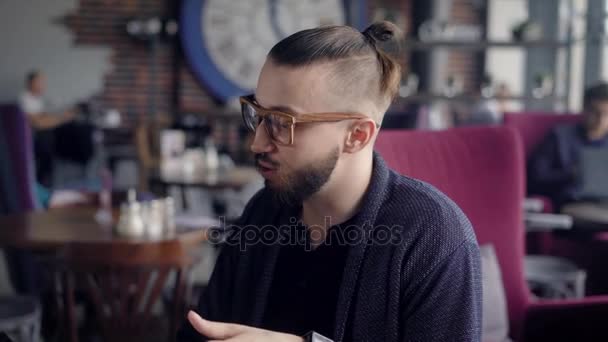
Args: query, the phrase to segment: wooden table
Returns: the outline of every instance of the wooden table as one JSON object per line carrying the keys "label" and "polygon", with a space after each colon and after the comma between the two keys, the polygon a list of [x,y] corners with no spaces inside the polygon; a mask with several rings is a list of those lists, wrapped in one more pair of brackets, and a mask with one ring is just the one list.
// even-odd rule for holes
{"label": "wooden table", "polygon": [[238,190],[253,181],[260,176],[256,169],[252,167],[236,167],[225,172],[202,172],[190,175],[184,173],[164,174],[157,169],[150,178],[150,183],[166,186],[191,187],[213,190],[231,189]]}
{"label": "wooden table", "polygon": [[565,205],[560,212],[572,216],[574,223],[573,231],[585,233],[606,232],[608,231],[608,202],[579,202]]}
{"label": "wooden table", "polygon": [[[10,247],[31,250],[41,250],[50,251],[64,247],[71,243],[94,243],[99,245],[118,244],[143,245],[152,247],[171,242],[190,248],[199,244],[206,240],[206,229],[182,231],[178,230],[175,236],[167,239],[159,240],[151,240],[143,238],[137,239],[127,239],[116,236],[113,232],[112,225],[105,225],[95,221],[96,208],[84,207],[72,208],[57,209],[6,216],[0,216],[0,247]],[[116,211],[113,218],[116,222]]]}
{"label": "wooden table", "polygon": [[[76,280],[87,274],[100,283],[97,290],[89,289],[96,308],[108,304],[99,299],[116,297],[116,289],[107,297],[99,295],[106,288],[101,283],[105,278],[95,272],[107,272],[108,266],[112,269],[122,269],[119,273],[112,275],[114,280],[119,279],[120,298],[134,298],[148,286],[148,282],[167,282],[169,272],[175,271],[175,285],[173,289],[173,302],[171,311],[169,333],[174,336],[178,325],[184,315],[185,299],[189,287],[187,273],[199,259],[196,252],[207,238],[207,231],[203,229],[189,230],[185,231],[178,228],[174,236],[155,240],[143,238],[129,239],[116,236],[113,232],[113,226],[96,222],[95,217],[96,209],[89,207],[78,207],[5,216],[0,216],[0,247],[38,252],[43,252],[46,256],[56,260],[57,270],[52,272],[61,277],[63,305],[67,336],[66,340],[77,341],[76,324],[73,294]],[[119,322],[129,322],[129,319],[138,319],[138,315],[123,310],[112,313]],[[162,294],[163,284],[157,284],[148,300],[157,301]],[[115,324],[106,326],[113,327],[111,333],[120,335],[129,330]],[[159,269],[162,275],[155,278],[150,276],[151,269]],[[134,274],[146,274],[145,278],[134,282]],[[146,305],[145,314],[151,315],[151,305]]]}
{"label": "wooden table", "polygon": [[212,173],[206,172],[202,172],[191,175],[182,173],[168,174],[164,174],[158,170],[154,171],[149,180],[152,190],[159,186],[162,188],[162,193],[167,194],[167,188],[172,186],[180,188],[181,199],[184,209],[188,209],[186,190],[188,188],[195,188],[213,191],[225,190],[229,189],[234,190],[239,190],[257,179],[261,177],[258,171],[253,167],[246,167],[240,166],[224,172],[216,172]]}

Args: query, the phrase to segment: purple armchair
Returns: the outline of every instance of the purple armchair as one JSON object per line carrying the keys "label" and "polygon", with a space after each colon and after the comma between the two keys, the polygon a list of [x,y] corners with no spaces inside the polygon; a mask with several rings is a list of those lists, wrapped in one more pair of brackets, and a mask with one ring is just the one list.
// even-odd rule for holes
{"label": "purple armchair", "polygon": [[31,131],[23,113],[14,105],[4,105],[0,106],[0,215],[38,209],[40,205],[36,197],[35,180],[35,172]]}
{"label": "purple armchair", "polygon": [[445,193],[459,205],[472,223],[480,244],[490,244],[494,246],[501,270],[507,301],[511,338],[519,341],[608,340],[608,328],[602,325],[608,318],[608,297],[594,297],[573,301],[533,301],[524,277],[523,265],[524,257],[524,228],[522,206],[525,179],[523,151],[520,138],[512,129],[501,127],[473,127],[436,132],[430,131],[385,131],[380,133],[375,147],[393,169],[403,174],[431,183]]}
{"label": "purple armchair", "polygon": [[551,130],[554,127],[561,124],[575,124],[581,121],[581,114],[561,114],[545,112],[527,112],[515,113],[504,113],[504,125],[514,128],[521,136],[526,159],[527,159],[536,147]]}
{"label": "purple armchair", "polygon": [[[40,209],[41,205],[36,195],[35,171],[31,131],[24,114],[14,105],[0,105],[0,215],[5,215]],[[29,253],[18,250],[6,249],[5,254],[10,277],[16,292],[30,294],[36,292],[38,279],[35,272],[34,260]]]}

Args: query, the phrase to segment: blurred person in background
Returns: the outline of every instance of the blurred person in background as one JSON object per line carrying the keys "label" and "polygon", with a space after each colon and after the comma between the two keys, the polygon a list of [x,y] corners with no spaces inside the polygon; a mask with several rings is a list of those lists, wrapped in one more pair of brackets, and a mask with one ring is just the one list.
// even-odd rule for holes
{"label": "blurred person in background", "polygon": [[91,158],[93,152],[92,137],[92,128],[88,125],[75,122],[76,116],[76,111],[71,109],[58,113],[51,112],[47,103],[44,98],[47,87],[46,82],[46,76],[38,70],[33,70],[26,75],[25,88],[19,99],[19,106],[26,116],[34,134],[34,153],[36,161],[36,177],[38,182],[46,187],[52,187],[54,159],[59,156],[69,160],[85,163]]}
{"label": "blurred person in background", "polygon": [[599,83],[586,89],[584,95],[584,109],[582,122],[578,124],[569,124],[556,126],[533,153],[528,164],[528,192],[547,196],[552,199],[558,210],[565,204],[587,199],[582,198],[580,172],[581,162],[580,157],[582,149],[589,148],[605,149],[608,154],[608,83]]}

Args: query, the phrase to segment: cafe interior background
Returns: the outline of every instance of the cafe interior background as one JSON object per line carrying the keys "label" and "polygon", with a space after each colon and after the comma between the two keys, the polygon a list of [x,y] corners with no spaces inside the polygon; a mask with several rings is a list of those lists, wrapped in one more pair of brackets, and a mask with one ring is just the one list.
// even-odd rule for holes
{"label": "cafe interior background", "polygon": [[[72,273],[89,271],[82,262],[74,266],[61,244],[75,241],[108,256],[107,261],[134,268],[139,265],[125,263],[124,240],[141,249],[147,266],[163,264],[145,252],[186,232],[182,240],[194,245],[195,257],[181,255],[187,247],[166,247],[180,255],[159,293],[151,294],[152,317],[156,314],[172,330],[181,322],[180,310],[193,304],[205,285],[220,247],[207,242],[204,228],[237,218],[249,198],[264,185],[256,171],[249,148],[250,135],[242,123],[238,97],[253,90],[267,51],[283,37],[299,30],[324,24],[347,24],[362,29],[375,20],[390,20],[404,30],[405,38],[396,54],[403,72],[399,93],[383,121],[381,129],[438,134],[442,132],[510,126],[515,136],[503,150],[497,147],[492,158],[514,157],[497,170],[487,167],[482,155],[453,156],[477,165],[482,173],[497,172],[498,183],[517,177],[512,185],[481,184],[498,189],[522,187],[515,195],[493,191],[496,200],[491,209],[474,207],[476,193],[451,195],[449,182],[475,182],[474,176],[449,178],[436,184],[465,209],[481,239],[488,239],[483,222],[476,226],[476,211],[488,209],[494,221],[514,222],[504,247],[511,252],[497,252],[503,279],[492,283],[499,298],[497,320],[516,328],[525,325],[527,308],[537,302],[572,303],[598,311],[572,311],[562,317],[564,324],[599,322],[598,313],[608,311],[608,281],[603,278],[602,261],[608,253],[608,242],[602,233],[608,226],[606,206],[589,220],[553,210],[545,198],[524,192],[526,155],[556,123],[580,121],[584,88],[607,79],[608,0],[271,0],[4,0],[0,2],[0,160],[3,180],[0,197],[0,245],[6,253],[33,253],[35,262],[48,263],[53,286],[40,296],[17,289],[8,256],[0,265],[0,305],[16,311],[0,317],[0,327],[39,326],[46,311],[58,310],[51,328],[41,324],[46,341],[104,332],[85,303],[86,292],[76,292],[75,302],[66,301]],[[48,188],[53,192],[45,205],[23,199],[35,186],[31,134],[13,134],[25,130],[19,122],[18,98],[23,91],[25,75],[37,69],[47,78],[46,102],[50,112],[76,108],[76,121],[90,129],[91,153],[84,159],[53,158],[54,172]],[[148,215],[138,229],[126,222],[136,206]],[[398,136],[381,144],[390,156],[403,143]],[[399,171],[400,156],[388,163]],[[481,139],[478,143],[492,151],[492,144]],[[525,301],[513,293],[524,291]],[[110,296],[121,291],[110,286]],[[584,225],[591,219],[593,229]]]}

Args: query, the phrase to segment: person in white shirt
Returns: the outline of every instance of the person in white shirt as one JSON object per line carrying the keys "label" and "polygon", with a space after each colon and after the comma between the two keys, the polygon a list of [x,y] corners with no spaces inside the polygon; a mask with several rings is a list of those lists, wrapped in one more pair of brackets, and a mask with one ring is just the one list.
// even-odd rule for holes
{"label": "person in white shirt", "polygon": [[25,82],[26,88],[19,98],[19,104],[34,132],[34,149],[36,161],[36,172],[38,182],[46,186],[50,186],[52,177],[53,165],[53,157],[55,154],[54,141],[55,129],[72,121],[75,117],[75,113],[72,109],[61,113],[51,113],[47,111],[43,97],[46,87],[46,79],[43,73],[36,70],[28,73]]}
{"label": "person in white shirt", "polygon": [[38,71],[31,71],[26,78],[26,89],[21,95],[19,100],[20,108],[26,115],[31,126],[36,130],[42,130],[54,128],[68,122],[72,121],[75,115],[74,110],[69,110],[59,114],[47,112],[47,108],[45,108],[45,103],[43,96],[46,89],[46,78],[44,74]]}

